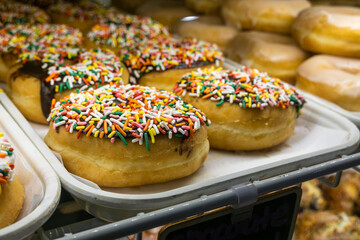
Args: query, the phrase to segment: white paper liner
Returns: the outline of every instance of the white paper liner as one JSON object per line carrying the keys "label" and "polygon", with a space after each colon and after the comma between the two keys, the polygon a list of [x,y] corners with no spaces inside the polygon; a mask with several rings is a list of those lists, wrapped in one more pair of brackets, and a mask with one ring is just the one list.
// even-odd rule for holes
{"label": "white paper liner", "polygon": [[[231,174],[240,171],[258,167],[271,163],[275,163],[298,156],[304,156],[323,149],[331,149],[338,146],[342,143],[347,142],[350,133],[345,129],[341,129],[332,124],[331,120],[322,119],[318,114],[311,111],[305,106],[302,114],[297,121],[294,133],[286,142],[278,146],[265,150],[248,152],[242,151],[237,152],[214,150],[211,149],[207,158],[203,166],[195,173],[187,177],[165,183],[154,184],[135,187],[121,188],[117,188],[101,187],[102,190],[115,193],[128,194],[150,194],[164,192],[192,184],[209,181],[217,177]],[[31,124],[40,137],[44,139],[49,127],[45,125],[34,123]],[[100,188],[95,183],[81,178],[77,176],[78,180],[93,188]]]}

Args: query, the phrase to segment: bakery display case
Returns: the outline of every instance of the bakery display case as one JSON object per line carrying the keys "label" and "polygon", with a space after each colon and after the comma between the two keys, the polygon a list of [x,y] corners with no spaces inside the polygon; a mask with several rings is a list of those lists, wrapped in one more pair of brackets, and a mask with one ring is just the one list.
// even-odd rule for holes
{"label": "bakery display case", "polygon": [[[358,211],[356,196],[360,196],[360,185],[356,180],[360,170],[360,114],[310,93],[296,84],[300,67],[321,51],[304,48],[299,42],[307,38],[306,33],[295,39],[293,24],[301,25],[297,16],[305,13],[313,4],[328,16],[325,23],[333,22],[332,7],[324,7],[328,1],[316,1],[294,0],[290,7],[282,1],[269,1],[257,0],[255,5],[243,0],[212,1],[131,1],[66,2],[39,4],[48,8],[43,11],[35,7],[6,3],[0,10],[4,15],[0,19],[0,132],[4,132],[16,150],[16,172],[25,187],[25,202],[16,222],[0,230],[0,238],[41,240],[46,239],[243,239],[294,239],[300,239],[305,236],[330,236],[334,233],[357,239]],[[197,152],[186,144],[208,125],[220,123],[207,118],[210,107],[197,108],[198,99],[191,105],[182,101],[180,97],[208,99],[215,106],[214,119],[221,113],[218,108],[230,105],[251,111],[261,111],[268,107],[283,109],[294,108],[294,124],[287,120],[284,125],[293,125],[293,133],[283,140],[273,133],[266,135],[275,143],[261,149],[221,150],[212,139],[201,141],[203,147],[209,150],[197,168],[181,175],[191,163],[184,164],[166,177],[167,170],[150,173],[137,181],[135,174],[139,168],[153,168],[145,159],[146,167],[136,165],[137,158],[122,157],[132,165],[129,171],[112,169],[104,173],[100,168],[110,165],[100,159],[111,155],[126,156],[127,145],[136,146],[131,154],[143,154],[161,168],[161,157],[172,163],[174,152],[187,162]],[[63,134],[73,134],[74,142],[67,140],[74,148],[80,162],[91,159],[91,163],[71,168],[67,165],[69,156],[49,143],[50,130],[54,139]],[[348,27],[348,19],[360,18],[360,11],[349,2],[350,10],[340,10],[341,14],[349,11],[355,16],[342,16],[336,27]],[[359,76],[359,67],[355,60],[340,68],[353,79]],[[82,154],[75,141],[87,138],[90,155],[102,146],[95,157]],[[169,142],[179,141],[179,146],[167,145],[162,156],[151,152],[163,140]],[[249,122],[267,129],[277,121],[267,115],[265,124],[254,118]],[[122,145],[118,153],[106,154],[114,148],[101,145],[101,140]],[[119,186],[108,184],[107,178],[125,176]],[[277,81],[284,71],[290,69],[284,87]],[[316,220],[328,223],[325,233],[319,233]],[[224,39],[212,39],[211,35],[226,28]],[[203,40],[196,27],[211,28]],[[220,69],[229,70],[228,76],[217,79]],[[227,145],[241,145],[233,139],[220,140]],[[316,183],[301,190],[302,183],[315,179]],[[345,84],[351,95],[356,93],[356,84],[349,86]],[[353,58],[359,57],[356,50],[346,48]],[[153,86],[175,92],[168,95],[162,90],[151,90]],[[341,182],[351,182],[351,190],[345,190]],[[301,56],[294,64],[290,61],[299,51]],[[208,84],[206,77],[210,73],[214,73],[211,80],[214,85]],[[236,79],[232,69],[240,69],[240,77]],[[191,26],[193,33],[187,36],[185,26]],[[235,110],[228,111],[222,118],[230,118]],[[336,199],[336,195],[342,195],[350,201]],[[163,178],[156,178],[151,174],[164,174]],[[357,24],[353,24],[353,33],[357,34]],[[273,16],[274,6],[278,6],[278,13]],[[80,172],[91,172],[92,178]],[[239,44],[248,36],[247,44]],[[329,78],[339,74],[326,73]],[[105,47],[109,50],[89,50]],[[225,43],[219,48],[214,43]],[[137,84],[150,87],[132,87]]]}

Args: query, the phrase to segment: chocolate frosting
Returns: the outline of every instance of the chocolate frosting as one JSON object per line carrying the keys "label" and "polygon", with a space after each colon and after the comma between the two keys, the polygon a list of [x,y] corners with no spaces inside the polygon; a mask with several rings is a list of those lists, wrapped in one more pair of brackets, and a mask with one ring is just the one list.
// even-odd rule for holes
{"label": "chocolate frosting", "polygon": [[41,98],[41,106],[43,114],[46,119],[49,114],[51,109],[51,104],[53,97],[54,99],[55,91],[55,85],[50,85],[50,83],[45,81],[46,77],[48,76],[47,69],[42,69],[41,66],[41,62],[31,61],[24,64],[23,65],[19,70],[20,73],[26,74],[35,78],[39,79],[41,83],[41,88],[40,92]]}

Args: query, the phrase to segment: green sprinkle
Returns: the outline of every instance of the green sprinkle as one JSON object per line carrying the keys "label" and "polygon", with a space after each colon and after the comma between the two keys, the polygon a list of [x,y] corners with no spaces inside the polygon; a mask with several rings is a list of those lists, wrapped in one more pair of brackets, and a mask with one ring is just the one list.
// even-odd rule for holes
{"label": "green sprinkle", "polygon": [[151,152],[150,151],[150,149],[148,137],[148,133],[144,133],[144,135],[146,146],[147,151]]}
{"label": "green sprinkle", "polygon": [[218,106],[219,106],[223,104],[224,103],[224,99],[220,99],[222,100],[220,102],[215,105]]}
{"label": "green sprinkle", "polygon": [[125,146],[129,145],[128,144],[125,139],[120,132],[116,132],[117,136],[121,139]]}
{"label": "green sprinkle", "polygon": [[72,108],[71,110],[75,111],[79,114],[81,114],[81,111],[80,110],[76,108]]}

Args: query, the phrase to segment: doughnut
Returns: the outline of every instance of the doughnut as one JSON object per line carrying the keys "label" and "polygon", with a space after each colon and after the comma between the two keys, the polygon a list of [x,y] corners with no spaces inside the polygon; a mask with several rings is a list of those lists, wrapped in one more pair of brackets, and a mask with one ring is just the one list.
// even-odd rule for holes
{"label": "doughnut", "polygon": [[50,124],[49,131],[45,138],[47,145],[62,156],[63,163],[69,172],[89,180],[103,187],[127,187],[168,181],[190,175],[202,165],[209,151],[206,129],[200,126],[210,124],[205,115],[199,110],[188,104],[173,93],[153,88],[134,85],[123,85],[118,87],[114,86],[110,87],[106,86],[90,91],[84,91],[77,94],[72,94],[56,103],[49,116]]}
{"label": "doughnut", "polygon": [[171,0],[147,0],[142,4],[135,10],[135,14],[142,16],[149,17],[161,23],[166,26],[171,28],[177,21],[185,17],[195,15],[194,13],[185,7],[181,1]]}
{"label": "doughnut", "polygon": [[360,174],[356,172],[350,171],[344,171],[341,177],[341,180],[338,187],[334,188],[326,187],[324,185],[323,189],[324,195],[328,201],[329,207],[332,211],[339,213],[344,212],[350,215],[354,214],[359,213],[360,207]]}
{"label": "doughnut", "polygon": [[93,27],[92,31],[88,35],[89,39],[86,45],[89,47],[99,46],[104,47],[110,46],[111,49],[119,53],[120,59],[128,69],[130,76],[130,83],[156,87],[161,89],[172,90],[174,86],[183,74],[201,67],[219,66],[224,58],[217,45],[194,39],[177,38],[169,35],[166,28],[163,28],[161,24],[154,22],[150,19],[144,18],[134,17],[130,15],[122,15],[123,20],[119,19],[108,24],[99,24]]}
{"label": "doughnut", "polygon": [[230,59],[250,67],[259,69],[268,73],[272,76],[280,78],[280,79],[289,83],[294,84],[296,76],[296,71],[299,65],[307,58],[307,54],[297,46],[294,40],[289,37],[272,33],[259,32],[255,31],[251,31],[247,32],[239,32],[235,37],[228,45],[226,52],[226,54]]}
{"label": "doughnut", "polygon": [[82,34],[77,30],[64,25],[46,24],[24,25],[15,25],[11,24],[0,29],[0,81],[7,82],[8,76],[11,72],[11,68],[17,63],[18,57],[22,52],[30,52],[35,50],[44,49],[51,47],[56,48],[60,48],[68,46],[78,46],[82,40]]}
{"label": "doughnut", "polygon": [[211,16],[202,16],[198,17],[187,18],[195,20],[189,20],[185,19],[176,24],[176,27],[174,27],[176,33],[183,37],[187,37],[194,38],[216,44],[224,51],[231,40],[234,38],[238,31],[234,27],[230,26],[223,25],[219,17]]}
{"label": "doughnut", "polygon": [[254,1],[242,0],[228,0],[223,4],[222,11],[222,15],[226,23],[234,26],[238,28],[278,33],[285,34],[290,34],[292,25],[299,12],[306,8],[310,7],[310,3],[305,0],[258,0]]}
{"label": "doughnut", "polygon": [[306,212],[298,217],[295,229],[295,236],[296,240],[351,240],[355,240],[360,239],[360,219],[356,216],[350,216],[344,213],[335,213],[331,211],[316,211],[314,212]]}
{"label": "doughnut", "polygon": [[211,69],[199,70],[184,75],[175,87],[174,91],[177,95],[182,96],[184,100],[205,111],[212,123],[208,130],[209,141],[212,148],[227,150],[259,150],[277,145],[287,140],[293,133],[296,119],[305,100],[292,88],[278,79],[269,77],[266,73],[262,73],[255,69],[251,69],[247,67],[243,67],[238,69],[230,70]]}
{"label": "doughnut", "polygon": [[35,53],[33,52],[20,55],[21,62],[11,74],[7,85],[10,98],[26,118],[32,121],[46,124],[46,118],[51,110],[51,105],[55,100],[67,95],[76,90],[84,90],[93,87],[98,87],[109,83],[120,84],[127,83],[127,79],[128,75],[126,71],[123,76],[124,68],[116,55],[109,50],[96,49],[89,51],[77,48],[66,48],[62,49],[51,49]]}
{"label": "doughnut", "polygon": [[13,149],[11,145],[5,137],[4,139],[4,134],[0,131],[0,229],[5,227],[15,222],[22,208],[24,201],[25,190],[19,178],[15,174],[13,170],[15,166],[15,159]]}
{"label": "doughnut", "polygon": [[110,10],[105,8],[98,3],[89,1],[80,1],[75,4],[68,2],[60,2],[51,6],[49,9],[49,14],[53,23],[61,24],[65,24],[78,29],[84,34],[85,34],[90,30],[92,26],[104,19],[106,15],[115,13]]}
{"label": "doughnut", "polygon": [[301,199],[300,206],[303,211],[310,210],[325,210],[328,204],[327,199],[326,199],[322,190],[322,186],[320,182],[316,179],[312,179],[314,180],[303,182],[301,186],[302,190],[302,194]]}
{"label": "doughnut", "polygon": [[312,52],[351,57],[360,57],[360,44],[359,40],[360,36],[360,8],[352,7],[316,6],[305,10],[301,12],[292,27],[292,33],[293,37],[302,48]]}
{"label": "doughnut", "polygon": [[222,0],[185,0],[186,7],[187,7],[192,10],[199,13],[210,14],[215,14],[219,12],[220,12],[221,7],[222,3]]}
{"label": "doughnut", "polygon": [[325,55],[316,55],[303,62],[299,67],[297,71],[296,82],[296,86],[301,89],[325,99],[336,104],[342,108],[349,111],[358,112],[360,111],[360,84],[359,80],[360,74],[360,60],[356,59],[333,56]]}
{"label": "doughnut", "polygon": [[0,0],[0,28],[1,28],[9,24],[21,24],[30,23],[34,24],[39,23],[45,23],[49,22],[49,18],[45,12],[37,7],[33,6],[12,1]]}

